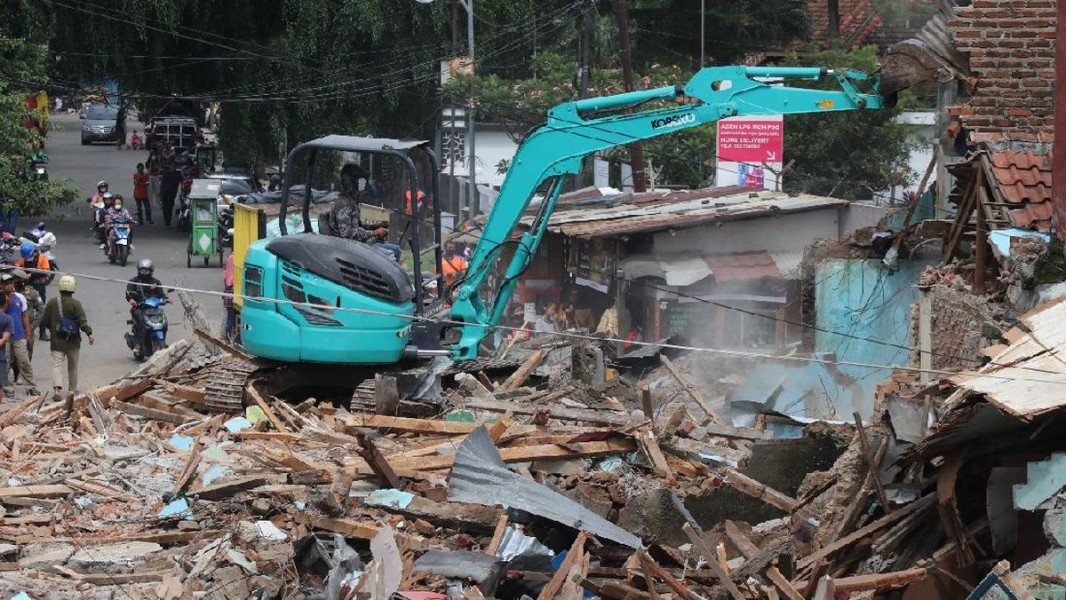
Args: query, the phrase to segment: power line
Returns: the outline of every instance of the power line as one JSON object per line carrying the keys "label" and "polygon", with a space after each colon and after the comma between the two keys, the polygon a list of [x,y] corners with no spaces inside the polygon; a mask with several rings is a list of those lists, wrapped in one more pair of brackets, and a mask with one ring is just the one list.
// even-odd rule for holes
{"label": "power line", "polygon": [[[928,373],[947,377],[958,375],[955,371],[877,364],[812,357],[792,356],[782,356],[748,351],[720,349],[690,345],[639,341],[570,332],[538,333],[538,335],[565,339],[649,346],[682,351],[790,362],[813,363],[882,370],[886,369],[917,373]],[[332,311],[404,319],[413,322],[479,328],[490,332],[496,330],[529,333],[529,330],[518,327],[458,321],[447,318],[400,314],[361,308],[316,304],[308,302],[298,302],[287,299],[245,295],[173,285],[162,285],[169,291],[180,291],[228,299],[239,298],[249,301],[291,306],[323,311]],[[26,267],[17,267],[31,274],[54,275],[70,275],[82,279],[126,286],[156,287],[152,284],[80,273],[44,270]],[[1066,379],[1058,380],[1008,376],[982,372],[980,376],[1005,381],[1020,381],[1061,385],[1066,384]],[[14,265],[0,264],[0,270],[15,269]],[[1025,371],[1026,367],[1014,367]]]}

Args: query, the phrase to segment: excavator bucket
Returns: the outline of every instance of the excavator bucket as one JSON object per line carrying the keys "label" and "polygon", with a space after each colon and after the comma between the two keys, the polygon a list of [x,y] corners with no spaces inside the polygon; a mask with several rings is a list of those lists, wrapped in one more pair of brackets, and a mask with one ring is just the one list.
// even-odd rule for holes
{"label": "excavator bucket", "polygon": [[879,92],[887,99],[900,91],[925,82],[936,81],[944,82],[956,78],[965,78],[962,73],[924,41],[912,38],[898,43],[890,47],[882,60],[880,71],[880,79]]}

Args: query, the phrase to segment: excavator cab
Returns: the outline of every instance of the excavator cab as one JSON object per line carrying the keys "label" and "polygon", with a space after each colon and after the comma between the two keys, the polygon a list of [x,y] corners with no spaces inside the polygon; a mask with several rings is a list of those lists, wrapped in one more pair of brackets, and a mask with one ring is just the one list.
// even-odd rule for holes
{"label": "excavator cab", "polygon": [[[243,268],[242,344],[254,356],[289,363],[350,364],[395,364],[405,360],[444,353],[433,348],[419,350],[411,343],[412,331],[422,315],[439,309],[440,301],[427,290],[442,289],[438,162],[428,142],[332,135],[297,145],[287,156],[277,235],[251,244]],[[359,163],[365,171],[393,174],[377,186],[377,196],[363,192],[362,223],[375,220],[390,222],[390,240],[403,247],[405,267],[369,244],[315,232],[314,221],[327,229],[325,211],[331,209],[336,194],[328,191],[343,163]],[[288,206],[300,202],[300,220],[289,218]],[[419,197],[421,192],[427,201],[412,204],[404,201],[405,197]],[[419,185],[421,173],[429,180],[429,187]]]}

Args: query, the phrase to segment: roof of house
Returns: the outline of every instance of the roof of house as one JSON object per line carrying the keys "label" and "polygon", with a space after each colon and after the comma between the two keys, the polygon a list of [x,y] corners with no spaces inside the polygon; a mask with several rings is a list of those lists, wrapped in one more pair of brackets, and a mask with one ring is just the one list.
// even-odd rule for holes
{"label": "roof of house", "polygon": [[[936,10],[937,0],[901,0],[897,3],[903,6],[901,16],[893,17],[880,10],[874,0],[839,0],[839,39],[842,46],[847,49],[873,44],[883,48],[903,40],[914,36]],[[806,8],[810,24],[810,39],[820,45],[827,45],[830,39],[829,31],[830,27],[828,3],[823,0],[808,0]],[[792,46],[803,46],[807,42],[798,42]]]}
{"label": "roof of house", "polygon": [[[548,229],[570,237],[594,238],[696,227],[719,221],[742,220],[774,215],[828,209],[836,209],[849,205],[848,200],[807,194],[793,194],[732,186],[728,187],[678,191],[646,192],[641,194],[619,193],[608,193],[597,196],[589,195],[586,190],[578,190],[579,198],[561,197],[558,208],[549,220]],[[532,225],[533,215],[522,218],[522,225]]]}
{"label": "roof of house", "polygon": [[1044,232],[1050,231],[1053,211],[1051,191],[1052,183],[1052,146],[1047,136],[1013,134],[1009,137],[1001,134],[983,134],[974,136],[986,153],[981,161],[995,203],[1001,206],[1002,213],[1013,227]]}

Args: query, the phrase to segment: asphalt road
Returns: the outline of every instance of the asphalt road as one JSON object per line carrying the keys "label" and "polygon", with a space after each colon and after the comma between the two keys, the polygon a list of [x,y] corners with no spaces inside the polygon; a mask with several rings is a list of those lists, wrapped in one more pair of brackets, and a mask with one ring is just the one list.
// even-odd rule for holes
{"label": "asphalt road", "polygon": [[[93,194],[97,180],[108,179],[112,193],[122,194],[132,214],[136,215],[132,192],[132,177],[136,164],[147,159],[147,151],[120,151],[112,144],[80,145],[80,121],[75,115],[52,115],[58,130],[49,131],[46,146],[49,157],[49,176],[54,179],[67,178],[81,190],[81,200],[44,219],[57,237],[56,255],[61,271],[124,280],[134,277],[136,261],[148,257],[156,263],[156,275],[164,284],[216,291],[222,291],[222,273],[216,257],[206,269],[200,261],[194,261],[192,269],[186,267],[187,233],[163,227],[158,205],[153,206],[156,225],[134,226],[134,251],[126,268],[110,264],[89,233],[91,218],[84,199]],[[95,333],[95,345],[90,347],[83,339],[80,369],[80,386],[83,390],[109,383],[138,365],[122,337],[127,330],[128,304],[124,301],[124,283],[95,281],[79,278],[76,296],[83,304]],[[51,386],[51,369],[47,343],[38,341],[33,360],[38,387],[42,392]],[[175,303],[167,306],[170,341],[192,334],[184,322],[184,313],[174,294]],[[215,331],[224,315],[220,297],[200,295],[199,299]],[[20,231],[33,227],[35,220],[23,217],[18,225]],[[141,124],[130,122],[127,130],[143,132]],[[58,290],[54,281],[48,290],[50,298]]]}

